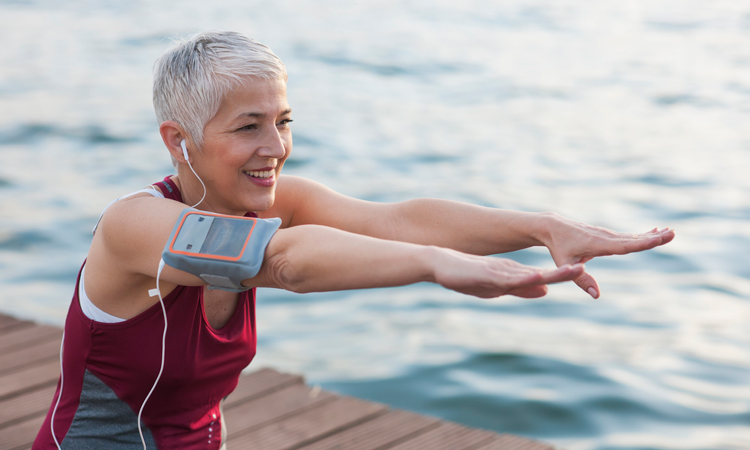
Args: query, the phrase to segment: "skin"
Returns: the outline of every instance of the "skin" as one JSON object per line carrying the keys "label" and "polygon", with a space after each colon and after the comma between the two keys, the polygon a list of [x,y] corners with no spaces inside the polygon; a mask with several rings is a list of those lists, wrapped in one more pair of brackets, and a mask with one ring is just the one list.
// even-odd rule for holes
{"label": "skin", "polygon": [[[595,299],[600,295],[599,286],[582,265],[594,257],[642,251],[670,242],[675,232],[667,229],[638,234],[626,234],[568,220],[554,213],[532,213],[507,211],[435,199],[420,199],[394,204],[380,204],[349,198],[305,178],[280,175],[282,167],[292,150],[291,115],[284,80],[249,79],[228,95],[204,129],[204,145],[199,149],[176,121],[162,123],[159,130],[167,148],[180,164],[174,178],[188,206],[200,201],[204,189],[188,167],[179,144],[185,138],[191,164],[206,185],[207,193],[198,209],[240,216],[253,210],[261,217],[280,217],[283,225],[268,244],[261,270],[256,277],[242,281],[245,286],[273,287],[298,292],[324,291],[404,285],[422,281],[434,282],[456,291],[480,297],[511,295],[531,298],[545,295],[549,283],[574,281]],[[161,252],[184,205],[145,194],[118,201],[107,210],[92,243],[86,266],[85,289],[92,302],[105,312],[128,320],[159,302],[147,292],[154,287]],[[233,315],[238,294],[204,289],[204,304],[209,324],[219,329]],[[511,260],[486,256],[540,245],[547,246],[558,268],[549,270],[522,265]],[[160,278],[160,291],[164,297],[178,285],[205,285],[199,278],[166,266]],[[260,181],[249,176],[248,171],[271,170],[273,175]]]}

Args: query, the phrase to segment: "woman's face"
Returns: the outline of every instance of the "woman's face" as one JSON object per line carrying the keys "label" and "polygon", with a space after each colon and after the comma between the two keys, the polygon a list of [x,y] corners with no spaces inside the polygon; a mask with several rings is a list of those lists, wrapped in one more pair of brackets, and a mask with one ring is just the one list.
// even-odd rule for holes
{"label": "woman's face", "polygon": [[291,111],[286,96],[286,83],[282,80],[266,80],[253,78],[238,87],[227,96],[216,115],[204,126],[204,145],[202,151],[191,153],[193,167],[206,184],[207,193],[202,208],[225,214],[241,215],[248,211],[265,211],[274,204],[276,183],[283,165],[292,150],[291,119]]}

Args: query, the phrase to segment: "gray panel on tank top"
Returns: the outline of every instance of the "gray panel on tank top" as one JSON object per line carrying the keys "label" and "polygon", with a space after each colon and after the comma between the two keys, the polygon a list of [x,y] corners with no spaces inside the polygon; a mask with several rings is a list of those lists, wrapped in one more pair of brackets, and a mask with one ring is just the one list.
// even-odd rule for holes
{"label": "gray panel on tank top", "polygon": [[[61,445],[61,449],[80,450],[131,450],[135,448],[143,448],[137,425],[137,416],[126,403],[119,399],[115,393],[103,382],[87,370],[84,375],[82,392],[79,405],[69,430]],[[142,422],[142,429],[147,448],[151,450],[158,450],[150,432]]]}

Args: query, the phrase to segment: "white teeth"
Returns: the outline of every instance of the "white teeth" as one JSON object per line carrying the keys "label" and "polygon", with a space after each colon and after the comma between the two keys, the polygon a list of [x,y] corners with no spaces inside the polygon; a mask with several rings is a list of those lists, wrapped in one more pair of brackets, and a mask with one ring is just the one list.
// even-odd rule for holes
{"label": "white teeth", "polygon": [[259,178],[267,178],[271,177],[274,172],[271,170],[267,171],[246,171],[244,172],[248,174],[252,177]]}

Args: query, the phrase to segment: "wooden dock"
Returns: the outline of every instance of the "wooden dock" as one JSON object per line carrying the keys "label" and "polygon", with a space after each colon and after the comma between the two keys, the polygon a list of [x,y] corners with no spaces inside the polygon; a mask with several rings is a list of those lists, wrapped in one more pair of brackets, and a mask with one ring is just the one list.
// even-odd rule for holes
{"label": "wooden dock", "polygon": [[[551,446],[521,437],[465,427],[435,418],[390,408],[385,405],[331,393],[305,384],[302,376],[280,373],[271,369],[262,369],[241,377],[237,389],[225,401],[224,411],[228,432],[228,449],[233,450],[329,449],[376,450],[553,450]],[[0,313],[0,450],[14,450],[29,449],[43,421],[51,402],[59,375],[59,348],[62,331],[58,328],[20,320]]]}

